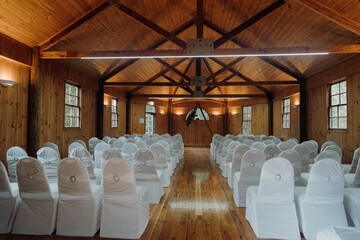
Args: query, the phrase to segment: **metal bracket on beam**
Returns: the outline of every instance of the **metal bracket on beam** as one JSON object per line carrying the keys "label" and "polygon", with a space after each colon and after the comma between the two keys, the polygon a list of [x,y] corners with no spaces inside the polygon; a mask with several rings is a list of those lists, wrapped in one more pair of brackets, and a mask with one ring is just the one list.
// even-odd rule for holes
{"label": "metal bracket on beam", "polygon": [[188,39],[187,42],[187,54],[191,56],[208,55],[210,55],[214,53],[214,39],[208,38],[204,38],[206,39]]}
{"label": "metal bracket on beam", "polygon": [[206,77],[204,76],[192,76],[190,79],[190,85],[193,86],[206,86]]}
{"label": "metal bracket on beam", "polygon": [[193,95],[191,96],[196,97],[204,97],[204,91],[202,90],[194,90],[193,93]]}

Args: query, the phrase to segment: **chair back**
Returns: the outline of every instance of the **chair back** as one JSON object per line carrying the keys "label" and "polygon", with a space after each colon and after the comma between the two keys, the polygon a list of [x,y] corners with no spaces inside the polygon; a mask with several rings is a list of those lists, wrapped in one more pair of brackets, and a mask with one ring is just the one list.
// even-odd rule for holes
{"label": "chair back", "polygon": [[68,149],[68,154],[69,158],[71,156],[71,152],[76,148],[84,148],[84,147],[81,143],[77,142],[71,142],[73,143],[69,144]]}
{"label": "chair back", "polygon": [[345,182],[344,177],[343,170],[341,166],[338,161],[329,158],[325,158],[316,162],[313,166],[310,171],[309,178],[305,194],[304,200],[309,202],[321,204],[332,203],[343,203],[344,191],[344,186]]}
{"label": "chair back", "polygon": [[59,157],[60,160],[61,158],[59,150],[58,145],[52,142],[48,142],[44,144],[43,147],[48,147],[53,149],[58,153]]}
{"label": "chair back", "polygon": [[333,159],[337,161],[341,164],[341,158],[339,154],[335,151],[331,150],[325,150],[321,152],[317,155],[316,160],[317,161],[324,159],[329,159],[327,158]]}
{"label": "chair back", "polygon": [[250,139],[244,139],[244,141],[242,143],[249,146],[250,148],[251,146],[254,142],[254,140]]}
{"label": "chair back", "polygon": [[166,156],[166,152],[164,147],[160,144],[158,143],[153,143],[149,148],[154,155],[155,157],[156,165],[157,169],[164,169],[168,168]]}
{"label": "chair back", "polygon": [[44,169],[48,179],[52,181],[56,181],[57,179],[57,169],[60,162],[60,157],[57,151],[52,148],[48,147],[41,147],[37,152],[37,158],[41,163],[44,167]]}
{"label": "chair back", "polygon": [[277,144],[277,145],[281,151],[284,151],[293,148],[286,142],[281,142]]}
{"label": "chair back", "polygon": [[309,172],[309,166],[310,156],[310,152],[307,146],[302,144],[297,144],[297,145],[293,147],[293,150],[297,152],[300,155],[301,159],[301,173]]}
{"label": "chair back", "polygon": [[75,139],[77,140],[74,140],[74,142],[78,142],[79,143],[86,149],[88,149],[86,144],[83,140],[79,139]]}
{"label": "chair back", "polygon": [[37,159],[30,157],[26,157],[21,159],[18,163],[16,167],[20,197],[23,199],[33,199],[40,200],[53,199],[53,198],[44,168],[41,162]]}
{"label": "chair back", "polygon": [[290,203],[294,201],[294,173],[293,166],[287,159],[279,157],[275,157],[265,162],[262,168],[261,172],[258,192],[256,201],[258,201],[275,204],[286,204]]}
{"label": "chair back", "polygon": [[326,147],[325,147],[324,151],[328,150],[332,150],[338,153],[342,159],[343,154],[342,149],[337,145],[330,145]]}
{"label": "chair back", "polygon": [[317,146],[311,141],[305,141],[300,144],[301,145],[303,145],[307,147],[309,151],[309,161],[313,162],[317,155],[317,150],[318,152]]}
{"label": "chair back", "polygon": [[233,157],[234,153],[234,151],[235,147],[239,145],[241,143],[237,141],[233,141],[229,144],[226,156],[226,163],[232,162]]}
{"label": "chair back", "polygon": [[267,139],[262,142],[266,145],[275,145],[275,142],[274,141],[270,139]]}
{"label": "chair back", "polygon": [[358,167],[358,164],[360,157],[360,147],[358,148],[354,151],[352,162],[351,164],[351,168],[350,172],[352,173],[356,173],[355,172]]}
{"label": "chair back", "polygon": [[244,153],[241,163],[240,170],[240,172],[241,176],[240,181],[246,182],[248,184],[258,185],[258,182],[260,177],[261,169],[265,161],[265,156],[263,152],[263,151],[256,149],[251,149]]}
{"label": "chair back", "polygon": [[89,151],[92,155],[94,152],[94,148],[97,142],[100,141],[97,137],[93,137],[91,138],[90,138],[88,142],[89,147]]}
{"label": "chair back", "polygon": [[149,180],[158,179],[155,158],[154,154],[148,149],[142,148],[140,148],[135,152],[133,165],[134,169],[135,178],[141,180]]}
{"label": "chair back", "polygon": [[112,147],[120,150],[121,152],[121,149],[125,144],[126,143],[125,140],[119,139],[115,141],[114,141],[112,145]]}
{"label": "chair back", "polygon": [[242,159],[244,154],[251,149],[250,146],[249,146],[245,144],[238,144],[234,149],[232,163],[232,172],[239,172],[240,170]]}
{"label": "chair back", "polygon": [[133,166],[133,164],[134,156],[135,152],[139,149],[134,143],[128,142],[122,147],[121,151],[123,159],[127,161],[131,165],[129,166]]}
{"label": "chair back", "polygon": [[58,170],[58,182],[59,198],[62,200],[89,200],[93,199],[90,184],[90,180],[87,168],[84,163],[80,160],[76,158],[69,157],[62,160],[59,165]]}
{"label": "chair back", "polygon": [[0,160],[0,198],[5,199],[12,198],[16,197],[15,196],[11,188],[9,178],[5,167],[3,163]]}
{"label": "chair back", "polygon": [[111,139],[111,137],[109,136],[104,136],[102,140],[106,143],[109,144],[109,143]]}
{"label": "chair back", "polygon": [[292,148],[298,144],[298,141],[297,141],[293,139],[290,139],[285,142],[291,147],[289,148]]}
{"label": "chair back", "polygon": [[329,141],[331,140],[324,142],[321,147],[320,152],[324,151],[326,147],[330,146],[331,145],[338,145],[333,141]]}
{"label": "chair back", "polygon": [[280,157],[284,158],[290,161],[293,166],[294,176],[294,182],[296,186],[300,186],[301,184],[301,157],[295,150],[289,149],[280,153],[279,156]]}
{"label": "chair back", "polygon": [[276,157],[281,153],[281,151],[277,145],[274,145],[270,144],[272,145],[267,145],[264,149],[263,151],[265,155],[266,160]]}
{"label": "chair back", "polygon": [[8,167],[9,174],[9,178],[10,182],[17,182],[16,171],[16,165],[19,160],[23,158],[28,156],[27,152],[22,148],[17,146],[16,146],[9,148],[6,155]]}
{"label": "chair back", "polygon": [[121,153],[118,149],[113,148],[109,148],[105,150],[104,150],[102,154],[101,161],[101,165],[103,170],[106,163],[106,161],[107,161],[113,158],[122,158],[122,154]]}
{"label": "chair back", "polygon": [[137,140],[135,144],[139,147],[137,148],[148,148],[148,146],[146,142],[142,140],[138,140],[138,142]]}
{"label": "chair back", "polygon": [[252,149],[264,150],[264,149],[266,146],[266,144],[262,142],[258,141],[256,142],[254,142],[251,146]]}
{"label": "chair back", "polygon": [[110,148],[109,144],[108,144],[104,142],[100,142],[95,146],[94,151],[94,156],[95,164],[95,168],[101,168],[101,161],[102,155],[105,150]]}
{"label": "chair back", "polygon": [[89,151],[83,148],[77,148],[73,150],[70,156],[71,157],[76,158],[82,161],[85,165],[87,169],[90,179],[96,179],[96,178],[93,167],[93,162]]}

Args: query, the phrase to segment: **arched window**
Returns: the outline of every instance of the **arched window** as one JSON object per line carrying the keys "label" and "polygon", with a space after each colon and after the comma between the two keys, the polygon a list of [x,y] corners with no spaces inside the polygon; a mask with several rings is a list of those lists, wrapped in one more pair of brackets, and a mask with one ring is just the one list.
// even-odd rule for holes
{"label": "arched window", "polygon": [[186,117],[186,119],[188,119],[190,115],[194,110],[195,112],[195,114],[193,120],[209,120],[209,116],[207,112],[204,109],[196,108],[196,111],[195,109],[191,109],[188,113]]}

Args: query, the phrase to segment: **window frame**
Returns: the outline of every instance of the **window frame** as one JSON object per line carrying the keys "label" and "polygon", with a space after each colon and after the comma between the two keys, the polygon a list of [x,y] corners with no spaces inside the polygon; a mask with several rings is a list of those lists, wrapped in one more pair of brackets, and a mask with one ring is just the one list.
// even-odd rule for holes
{"label": "window frame", "polygon": [[282,125],[282,129],[290,129],[291,127],[291,100],[289,96],[288,98],[286,98],[282,99],[282,122],[281,120]]}
{"label": "window frame", "polygon": [[[156,107],[154,102],[152,101],[148,101],[145,106],[145,110],[144,123],[145,124],[144,129],[144,133],[155,134],[156,132]],[[147,131],[148,122],[147,117],[149,115],[153,116],[152,117],[152,133]]]}
{"label": "window frame", "polygon": [[[242,134],[246,134],[248,135],[252,134],[252,106],[250,105],[246,106],[242,106],[242,125],[241,123],[242,129]],[[244,127],[244,124],[251,125],[249,126]],[[250,131],[246,132],[243,130],[246,129]],[[251,119],[247,119],[248,116],[250,116],[250,118]],[[250,110],[250,115],[249,114],[249,108]]]}
{"label": "window frame", "polygon": [[[81,89],[80,85],[67,81],[65,81],[64,90],[64,129],[70,130],[73,129],[80,129],[81,127]],[[72,115],[67,116],[66,113],[66,107],[74,108],[78,109],[78,117],[75,117]],[[66,126],[66,118],[69,117],[73,119],[76,118],[78,118],[78,126]],[[69,94],[66,91],[66,86],[69,85],[77,88],[77,95]],[[67,96],[74,97],[78,98],[77,99],[77,105],[67,103]]]}
{"label": "window frame", "polygon": [[[328,131],[347,131],[348,127],[348,86],[347,79],[346,77],[335,80],[328,84],[328,110],[327,108],[328,114]],[[339,126],[339,122],[340,118],[345,118],[346,120],[346,124],[345,128],[340,128]],[[332,97],[335,96],[339,96],[338,99],[339,103],[337,104],[332,105]],[[333,85],[337,85],[339,86],[338,90],[339,92],[335,94],[332,93],[332,86],[335,86]],[[339,116],[340,111],[339,108],[345,106],[345,116]],[[337,126],[339,127],[332,127],[331,124],[331,119],[337,119]],[[332,108],[333,108],[336,107],[337,109],[337,116],[332,116]],[[340,87],[341,83],[345,83],[345,92],[341,92],[341,91]],[[345,93],[345,103],[341,103],[341,95]]]}
{"label": "window frame", "polygon": [[[118,123],[119,116],[118,118],[118,99],[114,98],[111,98],[111,106],[110,104],[111,110],[111,116],[110,127],[113,128],[118,128],[119,124]],[[116,123],[116,126],[113,125],[113,123]],[[113,104],[114,102],[115,104],[115,105]],[[116,119],[113,118],[115,117]]]}

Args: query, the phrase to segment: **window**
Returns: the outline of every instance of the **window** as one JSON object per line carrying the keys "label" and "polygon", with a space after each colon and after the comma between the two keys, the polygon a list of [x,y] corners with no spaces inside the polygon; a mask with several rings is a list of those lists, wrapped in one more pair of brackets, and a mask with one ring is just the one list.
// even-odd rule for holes
{"label": "window", "polygon": [[153,101],[148,101],[145,108],[145,133],[148,134],[154,134],[155,132],[155,120],[156,108]]}
{"label": "window", "polygon": [[330,129],[346,129],[347,127],[347,86],[346,81],[342,81],[337,83],[333,84],[330,85],[330,96],[329,117],[329,123]]}
{"label": "window", "polygon": [[287,99],[283,99],[282,104],[282,128],[285,129],[289,129],[290,127],[290,98],[285,98]]}
{"label": "window", "polygon": [[252,107],[250,106],[245,106],[243,107],[242,108],[242,133],[246,135],[247,135],[251,134],[252,116]]}
{"label": "window", "polygon": [[80,89],[79,87],[72,84],[66,83],[65,84],[65,127],[68,128],[79,128],[80,126]]}
{"label": "window", "polygon": [[117,128],[118,126],[118,116],[117,99],[112,98],[111,105],[111,127],[113,128]]}
{"label": "window", "polygon": [[[209,116],[208,114],[204,109],[196,108],[195,111],[194,119],[192,120],[209,120]],[[186,117],[187,120],[189,116],[194,110],[195,109],[191,109],[188,113]]]}

